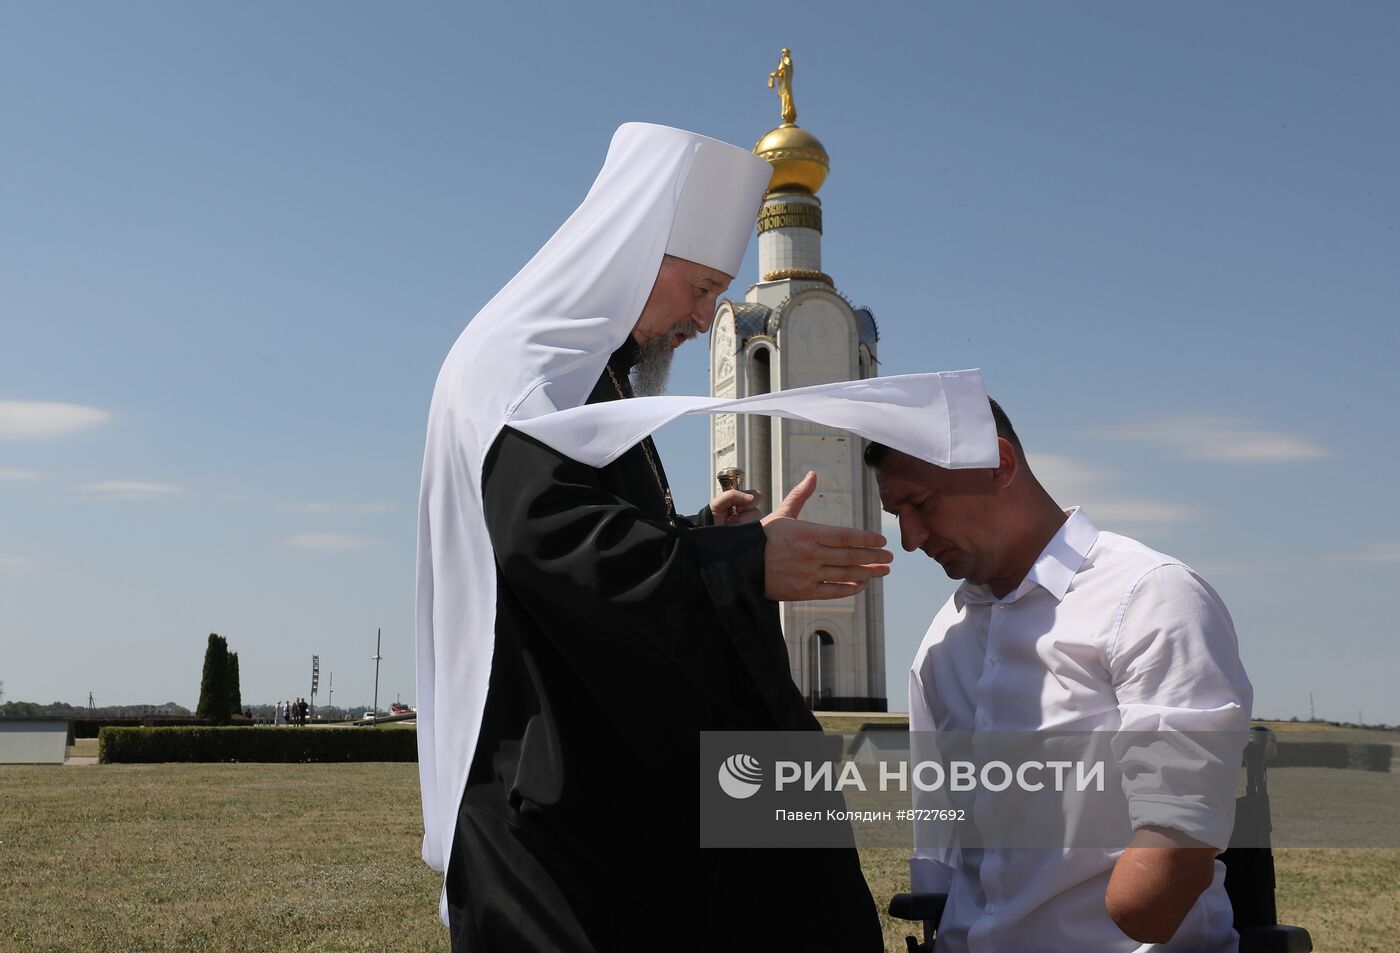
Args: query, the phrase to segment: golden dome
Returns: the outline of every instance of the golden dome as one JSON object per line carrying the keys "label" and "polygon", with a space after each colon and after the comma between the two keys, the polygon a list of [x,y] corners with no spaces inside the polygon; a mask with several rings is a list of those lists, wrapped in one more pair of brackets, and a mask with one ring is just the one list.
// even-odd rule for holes
{"label": "golden dome", "polygon": [[812,134],[792,123],[784,123],[763,136],[754,147],[753,152],[773,165],[773,174],[768,188],[769,192],[793,190],[815,194],[822,185],[829,170],[829,156],[819,140]]}

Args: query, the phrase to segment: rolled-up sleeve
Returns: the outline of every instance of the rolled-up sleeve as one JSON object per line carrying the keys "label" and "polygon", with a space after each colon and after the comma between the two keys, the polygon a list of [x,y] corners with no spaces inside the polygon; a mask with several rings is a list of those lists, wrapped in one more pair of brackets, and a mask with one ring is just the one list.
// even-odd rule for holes
{"label": "rolled-up sleeve", "polygon": [[1251,715],[1252,688],[1241,663],[1234,625],[1220,597],[1203,579],[1183,564],[1163,564],[1150,569],[1137,579],[1120,604],[1109,650],[1109,669],[1120,709],[1121,728],[1113,743],[1134,830],[1149,825],[1177,830],[1201,842],[1222,849],[1228,844],[1234,816],[1234,797]]}

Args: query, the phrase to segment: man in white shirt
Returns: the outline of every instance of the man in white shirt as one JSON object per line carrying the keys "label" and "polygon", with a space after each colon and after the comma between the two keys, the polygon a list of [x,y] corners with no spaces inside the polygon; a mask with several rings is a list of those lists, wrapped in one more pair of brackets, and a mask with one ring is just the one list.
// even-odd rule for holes
{"label": "man in white shirt", "polygon": [[1238,948],[1218,853],[1226,847],[1233,822],[1233,793],[1253,701],[1230,616],[1214,589],[1184,564],[1121,535],[1099,531],[1079,508],[1063,510],[1038,483],[1007,416],[993,400],[1000,452],[996,469],[947,470],[873,443],[865,459],[875,469],[883,508],[898,518],[904,550],[921,550],[962,584],[936,616],[912,664],[910,686],[911,732],[1193,732],[1217,739],[1205,772],[1156,772],[1151,778],[1123,782],[1127,821],[1122,846],[1057,848],[932,846],[917,833],[911,876],[913,890],[949,893],[935,948],[940,953],[1020,953],[1164,951],[1224,953]]}

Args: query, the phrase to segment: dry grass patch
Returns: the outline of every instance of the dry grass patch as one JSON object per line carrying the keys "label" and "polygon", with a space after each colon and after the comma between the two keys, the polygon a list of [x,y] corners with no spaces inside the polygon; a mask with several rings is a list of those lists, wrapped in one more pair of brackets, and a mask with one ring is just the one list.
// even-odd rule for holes
{"label": "dry grass patch", "polygon": [[444,951],[448,936],[435,917],[439,878],[419,860],[421,829],[415,764],[345,765],[134,765],[0,768],[0,857],[0,949],[65,953],[135,951],[250,951]]}

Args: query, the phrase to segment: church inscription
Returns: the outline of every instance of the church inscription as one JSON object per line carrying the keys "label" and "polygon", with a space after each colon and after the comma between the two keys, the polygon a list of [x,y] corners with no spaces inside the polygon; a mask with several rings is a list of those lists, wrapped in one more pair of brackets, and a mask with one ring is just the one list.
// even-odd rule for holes
{"label": "church inscription", "polygon": [[766,204],[760,211],[757,228],[760,234],[777,228],[806,228],[822,232],[822,215],[820,207],[801,203]]}

